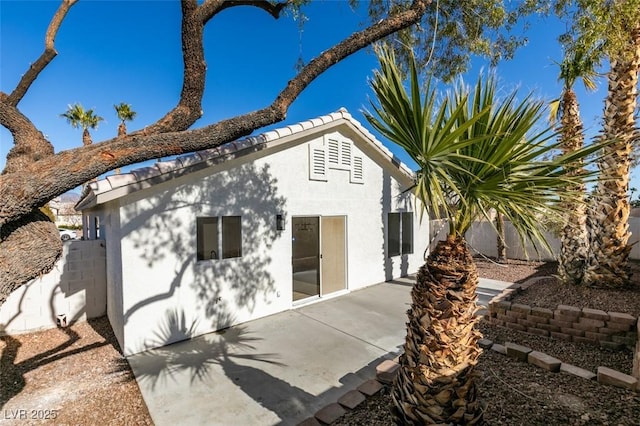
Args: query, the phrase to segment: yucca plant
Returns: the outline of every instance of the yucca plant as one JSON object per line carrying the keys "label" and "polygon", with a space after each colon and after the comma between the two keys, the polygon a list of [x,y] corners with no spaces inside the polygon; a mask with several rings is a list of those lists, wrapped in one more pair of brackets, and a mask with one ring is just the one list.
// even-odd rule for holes
{"label": "yucca plant", "polygon": [[377,48],[380,66],[370,83],[375,95],[372,105],[373,113],[365,112],[366,119],[384,136],[404,149],[418,166],[414,191],[424,207],[439,217],[441,210],[448,220],[448,237],[436,246],[419,272],[412,290],[412,303],[408,313],[407,333],[399,371],[392,390],[396,420],[400,424],[482,424],[483,408],[477,398],[475,365],[481,352],[477,345],[480,334],[476,327],[476,292],[478,277],[475,264],[464,238],[465,233],[476,219],[488,216],[493,208],[513,224],[522,240],[533,240],[536,246],[547,245],[539,221],[541,216],[560,215],[559,197],[583,177],[574,173],[576,160],[594,151],[590,148],[559,156],[551,155],[559,146],[548,126],[538,127],[544,112],[544,103],[527,96],[519,102],[515,92],[498,99],[496,78],[492,75],[480,77],[472,92],[462,81],[440,99],[432,82],[428,80],[422,92],[415,61],[410,61],[408,69],[408,93],[393,54],[387,49]]}

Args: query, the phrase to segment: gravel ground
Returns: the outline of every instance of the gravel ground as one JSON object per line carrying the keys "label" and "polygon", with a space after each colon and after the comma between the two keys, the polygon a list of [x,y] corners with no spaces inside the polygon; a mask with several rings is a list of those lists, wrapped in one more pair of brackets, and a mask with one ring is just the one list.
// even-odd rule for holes
{"label": "gravel ground", "polygon": [[[519,362],[489,350],[482,353],[478,366],[484,377],[479,385],[480,397],[487,405],[485,416],[486,424],[493,425],[640,425],[640,394],[586,380],[564,373],[551,373],[523,362]],[[497,343],[511,342],[520,344],[556,357],[563,361],[595,372],[598,366],[606,366],[630,375],[632,365],[632,354],[630,350],[612,351],[585,344],[576,344],[523,333],[500,327],[495,327],[482,320],[480,328],[485,337]],[[533,301],[541,300],[548,308],[563,304],[626,312],[637,315],[640,299],[637,286],[629,293],[625,293],[588,289],[562,288],[553,280],[544,280],[517,296],[516,302],[538,304]],[[499,265],[485,259],[477,258],[478,269],[481,277],[513,282],[523,282],[534,276],[548,276],[555,273],[557,264],[552,263],[509,261],[508,266]],[[369,399],[334,424],[340,425],[391,425],[389,388],[385,388],[381,393]]]}
{"label": "gravel ground", "polygon": [[[85,323],[75,324],[65,329],[55,329],[15,336],[0,337],[0,425],[56,424],[63,425],[152,425],[151,419],[127,363],[121,356],[111,329],[105,317]],[[486,420],[488,424],[523,425],[640,425],[640,395],[561,373],[549,373],[525,363],[517,362],[492,351],[484,351],[478,367],[484,374],[480,385],[481,398],[487,403]],[[557,357],[566,362],[592,370],[601,364],[629,374],[632,360],[630,351],[613,352],[586,345],[578,345],[520,333],[482,323],[481,328],[486,337],[500,343],[509,341],[522,344]],[[477,258],[479,276],[513,282],[522,282],[533,276],[547,276],[555,272],[555,263],[511,261],[505,266]],[[390,400],[387,389],[338,421],[339,425],[392,425],[389,413]],[[587,291],[565,291],[552,283],[531,287],[528,294],[522,293],[520,302],[530,303],[528,299],[577,305],[596,298],[602,301],[610,300],[604,292],[598,297]],[[640,297],[639,296],[615,298],[615,310],[637,312]]]}
{"label": "gravel ground", "polygon": [[75,324],[63,329],[52,329],[39,332],[12,336],[0,336],[0,425],[114,425],[153,425],[137,384],[127,363],[120,354],[116,340],[106,316],[98,319]]}

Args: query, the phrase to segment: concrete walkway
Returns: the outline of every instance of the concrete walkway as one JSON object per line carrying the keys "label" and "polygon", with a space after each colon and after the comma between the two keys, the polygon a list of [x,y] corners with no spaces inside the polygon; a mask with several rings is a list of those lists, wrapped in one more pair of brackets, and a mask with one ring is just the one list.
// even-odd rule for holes
{"label": "concrete walkway", "polygon": [[[367,380],[375,377],[375,368],[382,360],[394,358],[400,352],[405,336],[406,312],[410,303],[411,279],[399,279],[358,290],[346,295],[291,310],[172,345],[133,356],[128,358],[155,425],[295,425]],[[511,283],[480,279],[479,304],[484,304]]]}

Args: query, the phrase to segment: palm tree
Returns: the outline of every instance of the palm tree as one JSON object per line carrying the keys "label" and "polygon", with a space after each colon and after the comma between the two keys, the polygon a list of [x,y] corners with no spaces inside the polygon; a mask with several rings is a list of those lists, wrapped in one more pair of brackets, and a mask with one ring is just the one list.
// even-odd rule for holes
{"label": "palm tree", "polygon": [[496,213],[495,218],[495,227],[497,234],[497,259],[498,263],[508,263],[506,240],[505,227],[504,216],[500,213]]}
{"label": "palm tree", "polygon": [[598,164],[600,176],[594,195],[589,220],[589,233],[590,254],[584,280],[587,285],[601,287],[623,287],[630,283],[631,273],[627,263],[631,247],[628,243],[630,236],[628,222],[630,207],[628,195],[631,160],[631,155],[634,143],[638,140],[638,130],[636,124],[636,114],[638,91],[638,75],[640,68],[640,24],[637,19],[640,14],[640,10],[635,9],[636,20],[623,21],[630,27],[623,30],[629,36],[627,43],[616,56],[610,58],[611,69],[608,75],[608,90],[605,102],[602,139],[613,142],[605,148],[605,152]]}
{"label": "palm tree", "polygon": [[412,289],[412,303],[408,313],[407,334],[392,394],[396,419],[401,424],[482,423],[483,408],[477,398],[475,365],[481,352],[476,343],[481,336],[476,327],[476,290],[478,282],[476,266],[463,236],[475,219],[485,216],[488,220],[491,207],[510,220],[521,239],[547,245],[538,223],[541,216],[559,216],[561,212],[558,194],[563,194],[583,176],[566,174],[575,170],[573,164],[594,149],[587,149],[554,157],[549,154],[559,147],[548,128],[532,131],[543,115],[543,103],[535,101],[529,96],[517,103],[515,91],[502,100],[497,99],[495,77],[480,77],[471,96],[468,88],[461,82],[439,102],[430,81],[422,98],[415,61],[409,61],[408,94],[393,53],[383,49],[378,51],[380,66],[371,82],[377,103],[371,102],[375,116],[365,111],[365,117],[381,134],[404,149],[418,165],[414,192],[424,208],[435,213],[443,211],[448,220],[448,237],[437,244],[418,273],[416,282]]}
{"label": "palm tree", "polygon": [[[582,148],[584,144],[583,123],[580,117],[580,109],[576,94],[573,89],[575,82],[581,78],[586,89],[592,91],[596,89],[595,79],[597,75],[595,71],[598,61],[594,55],[595,51],[588,52],[578,46],[568,49],[560,66],[559,80],[563,81],[563,89],[560,98],[552,103],[552,118],[559,117],[560,121],[560,138],[562,153],[570,153]],[[572,189],[580,200],[576,201],[569,199],[563,201],[565,215],[560,235],[561,249],[558,258],[558,275],[563,282],[573,284],[581,284],[589,253],[586,202],[586,186],[582,183],[577,183]],[[580,173],[582,162],[578,159],[576,173]]]}
{"label": "palm tree", "polygon": [[102,117],[95,115],[93,108],[85,111],[81,104],[78,103],[68,106],[68,110],[60,116],[67,119],[68,123],[74,128],[79,128],[80,126],[83,130],[83,145],[92,145],[92,140],[88,129],[93,129],[97,128],[99,122],[104,120]]}
{"label": "palm tree", "polygon": [[135,117],[137,113],[131,109],[131,104],[122,103],[113,106],[120,121],[118,128],[118,138],[126,136],[127,132],[125,121],[132,121]]}

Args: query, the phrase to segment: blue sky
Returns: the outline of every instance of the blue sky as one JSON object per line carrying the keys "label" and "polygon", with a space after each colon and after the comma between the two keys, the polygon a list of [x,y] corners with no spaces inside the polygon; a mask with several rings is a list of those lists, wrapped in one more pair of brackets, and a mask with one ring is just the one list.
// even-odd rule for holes
{"label": "blue sky", "polygon": [[[54,144],[56,152],[81,145],[81,130],[71,128],[60,115],[71,104],[79,102],[86,108],[92,108],[105,119],[92,134],[95,142],[116,136],[118,122],[112,105],[122,102],[130,103],[138,115],[128,128],[134,130],[153,123],[176,104],[181,88],[180,6],[178,1],[103,1],[81,0],[68,14],[56,38],[57,57],[40,76],[18,106]],[[315,1],[307,11],[308,20],[301,35],[296,24],[289,16],[275,21],[270,15],[251,7],[232,8],[213,18],[204,33],[208,74],[203,105],[204,115],[196,127],[260,108],[269,104],[295,74],[295,65],[301,51],[306,62],[359,28],[367,20],[365,11],[352,11],[346,1]],[[286,121],[273,127],[305,120],[346,107],[356,119],[371,128],[361,114],[362,108],[368,108],[371,94],[367,81],[378,64],[370,51],[362,51],[336,65],[313,82],[291,107]],[[0,0],[0,91],[11,92],[26,69],[42,52],[45,31],[59,1],[26,1]],[[526,33],[530,43],[518,51],[514,60],[498,65],[497,74],[505,91],[518,87],[522,96],[532,90],[536,97],[548,100],[558,97],[561,87],[557,80],[558,69],[554,62],[561,60],[561,51],[556,41],[565,24],[553,19],[532,18],[530,28]],[[585,94],[581,85],[576,86],[585,127],[590,135],[598,132],[607,82],[602,79],[598,92]],[[0,170],[4,166],[6,154],[13,144],[9,132],[2,128],[0,132]],[[475,59],[467,75],[472,83],[487,64],[482,59]],[[383,141],[401,159],[409,163],[408,157],[391,143]],[[640,187],[635,172],[630,186]]]}

